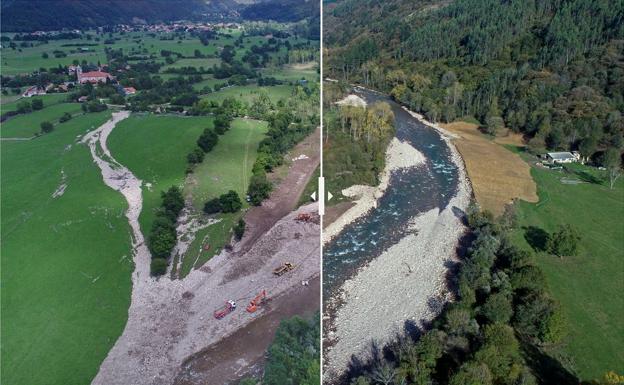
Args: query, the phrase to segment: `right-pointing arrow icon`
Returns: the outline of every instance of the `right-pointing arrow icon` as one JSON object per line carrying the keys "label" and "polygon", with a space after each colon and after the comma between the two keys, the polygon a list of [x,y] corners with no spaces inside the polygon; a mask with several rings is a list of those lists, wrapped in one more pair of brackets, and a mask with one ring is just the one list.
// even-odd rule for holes
{"label": "right-pointing arrow icon", "polygon": [[332,196],[331,192],[328,191],[327,194],[328,192],[328,199],[326,200],[330,201],[333,197],[333,194]]}

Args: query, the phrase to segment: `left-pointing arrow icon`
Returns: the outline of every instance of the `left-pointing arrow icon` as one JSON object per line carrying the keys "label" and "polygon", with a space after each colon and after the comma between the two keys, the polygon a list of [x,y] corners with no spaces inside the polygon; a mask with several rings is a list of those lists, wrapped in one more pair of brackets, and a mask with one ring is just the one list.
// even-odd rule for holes
{"label": "left-pointing arrow icon", "polygon": [[313,201],[316,201],[316,192],[317,191],[313,192],[310,196]]}

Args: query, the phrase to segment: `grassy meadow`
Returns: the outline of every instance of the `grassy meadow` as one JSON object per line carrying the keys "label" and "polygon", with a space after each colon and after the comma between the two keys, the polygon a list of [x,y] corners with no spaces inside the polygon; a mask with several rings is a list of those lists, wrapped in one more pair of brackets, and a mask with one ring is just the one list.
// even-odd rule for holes
{"label": "grassy meadow", "polygon": [[54,124],[58,124],[59,118],[66,112],[73,115],[78,114],[82,114],[81,105],[77,103],[58,103],[30,113],[17,115],[2,123],[2,128],[0,136],[4,138],[28,138],[33,136],[37,133],[41,131],[40,124],[46,120]]}
{"label": "grassy meadow", "polygon": [[[143,194],[144,203],[140,221],[143,232],[147,234],[155,217],[155,211],[161,204],[161,192],[173,185],[182,187],[185,183],[186,156],[196,145],[196,141],[205,128],[213,128],[212,117],[181,117],[134,114],[117,126],[108,139],[108,144],[112,153],[119,162],[129,168],[136,176],[144,181]],[[263,139],[267,128],[266,122],[243,119],[237,119],[232,122],[231,129],[219,138],[219,143],[211,152],[207,153],[202,164],[198,165],[185,187],[185,195],[190,196],[197,211],[201,212],[205,202],[230,190],[236,190],[244,200],[259,142]],[[218,214],[219,222],[199,231],[182,264],[181,276],[188,274],[194,266],[199,266],[221,250],[229,240],[232,226],[243,214]],[[210,250],[202,250],[204,242],[211,245]]]}
{"label": "grassy meadow", "polygon": [[204,129],[213,127],[212,117],[185,117],[163,116],[144,114],[132,114],[129,118],[119,123],[108,138],[108,145],[114,157],[122,164],[127,167],[140,179],[144,182],[143,189],[143,209],[140,216],[140,222],[143,233],[147,234],[155,217],[155,211],[161,204],[161,193],[173,185],[183,187],[187,162],[186,155],[196,147],[196,142]]}
{"label": "grassy meadow", "polygon": [[[624,298],[620,293],[624,292],[624,229],[622,222],[624,215],[624,180],[620,179],[612,191],[603,178],[605,172],[581,165],[568,165],[565,172],[532,167],[531,173],[538,186],[539,203],[534,204],[522,201],[517,204],[520,229],[515,235],[518,243],[527,248],[531,247],[525,238],[526,230],[531,226],[552,233],[558,225],[570,223],[582,233],[581,248],[578,256],[559,258],[537,249],[539,265],[546,275],[551,292],[561,302],[569,327],[569,334],[562,346],[551,349],[551,354],[564,356],[563,362],[567,361],[566,357],[570,357],[574,368],[582,379],[601,378],[606,371],[613,370],[621,374],[624,370],[624,323]],[[579,180],[579,184],[563,184],[561,178]]]}
{"label": "grassy meadow", "polygon": [[[17,385],[88,384],[97,372],[100,364],[123,330],[130,301],[132,262],[129,229],[124,213],[127,206],[121,195],[104,185],[99,169],[93,162],[87,146],[75,144],[75,137],[93,126],[99,126],[111,116],[109,112],[78,116],[57,126],[54,132],[29,141],[2,141],[2,271],[2,371],[4,383]],[[55,198],[51,196],[63,182],[67,185],[64,194]]]}

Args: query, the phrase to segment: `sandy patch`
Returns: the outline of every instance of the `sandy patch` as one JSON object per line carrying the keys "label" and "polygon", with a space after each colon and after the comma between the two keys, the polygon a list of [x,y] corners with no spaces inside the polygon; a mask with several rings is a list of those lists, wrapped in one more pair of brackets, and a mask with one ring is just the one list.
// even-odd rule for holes
{"label": "sandy patch", "polygon": [[335,104],[339,105],[343,105],[357,107],[361,107],[363,108],[367,106],[367,105],[366,101],[359,96],[354,94],[350,94],[341,100],[336,102]]}
{"label": "sandy patch", "polygon": [[342,190],[342,194],[346,197],[353,199],[355,204],[347,210],[324,229],[323,234],[323,242],[326,243],[341,232],[348,224],[363,216],[369,211],[377,206],[378,199],[382,197],[389,184],[390,176],[392,172],[397,170],[419,166],[426,161],[425,156],[408,143],[393,138],[386,151],[385,167],[380,176],[380,182],[378,186],[355,185]]}

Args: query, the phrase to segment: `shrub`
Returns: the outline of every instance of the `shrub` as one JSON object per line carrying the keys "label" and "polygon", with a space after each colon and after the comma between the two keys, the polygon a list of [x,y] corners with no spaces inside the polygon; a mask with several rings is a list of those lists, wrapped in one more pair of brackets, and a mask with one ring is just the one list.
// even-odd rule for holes
{"label": "shrub", "polygon": [[224,134],[230,128],[231,122],[232,119],[227,115],[225,114],[218,114],[215,118],[214,120],[215,132],[220,135]]}
{"label": "shrub", "polygon": [[486,318],[490,323],[507,323],[510,319],[513,313],[511,302],[507,295],[500,293],[496,293],[489,296],[480,310],[480,314]]}
{"label": "shrub", "polygon": [[172,186],[165,192],[161,193],[162,201],[162,205],[168,217],[175,223],[179,214],[184,207],[184,199],[182,193],[178,187]]}
{"label": "shrub", "polygon": [[233,213],[239,211],[242,207],[242,203],[239,197],[237,192],[231,189],[228,193],[221,195],[219,199],[220,200],[221,208],[222,212],[227,213]]}
{"label": "shrub", "polygon": [[197,145],[205,152],[210,152],[218,142],[218,136],[215,132],[208,128],[206,128],[198,140]]}
{"label": "shrub", "polygon": [[59,120],[62,124],[63,123],[68,121],[72,119],[72,115],[70,113],[66,112],[59,118]]}
{"label": "shrub", "polygon": [[[30,102],[28,101],[22,101],[18,103],[17,104],[17,109],[18,113],[22,114],[27,113],[32,111],[32,106]],[[19,90],[18,88],[18,92],[19,94]]]}
{"label": "shrub", "polygon": [[219,198],[215,198],[206,202],[204,206],[203,211],[207,214],[212,214],[220,212],[222,209],[221,202]]}
{"label": "shrub", "polygon": [[243,236],[245,231],[245,226],[246,226],[245,222],[241,217],[238,222],[234,227],[233,229],[236,239],[238,240],[242,239]]}
{"label": "shrub", "polygon": [[204,152],[201,148],[197,147],[194,150],[187,155],[187,159],[188,163],[193,164],[197,164],[202,162],[204,158]]}
{"label": "shrub", "polygon": [[268,197],[272,187],[271,183],[267,179],[265,173],[260,173],[260,174],[252,176],[248,190],[248,194],[250,198],[251,203],[255,205],[260,205],[262,201]]}
{"label": "shrub", "polygon": [[40,123],[41,131],[44,133],[48,133],[53,131],[54,129],[54,127],[52,123],[47,121]]}
{"label": "shrub", "polygon": [[148,246],[153,256],[157,258],[168,258],[172,250],[176,243],[176,234],[175,225],[168,216],[163,213],[159,213],[156,218],[153,225],[148,238]]}
{"label": "shrub", "polygon": [[159,276],[165,274],[168,266],[167,260],[163,258],[154,258],[151,262],[150,271],[151,269],[151,275],[155,276]]}
{"label": "shrub", "polygon": [[577,254],[579,242],[581,238],[578,230],[569,224],[560,225],[557,230],[548,240],[547,249],[553,254],[561,257],[566,256],[573,256]]}
{"label": "shrub", "polygon": [[44,105],[42,100],[40,99],[34,99],[31,104],[33,110],[39,110],[43,109]]}

